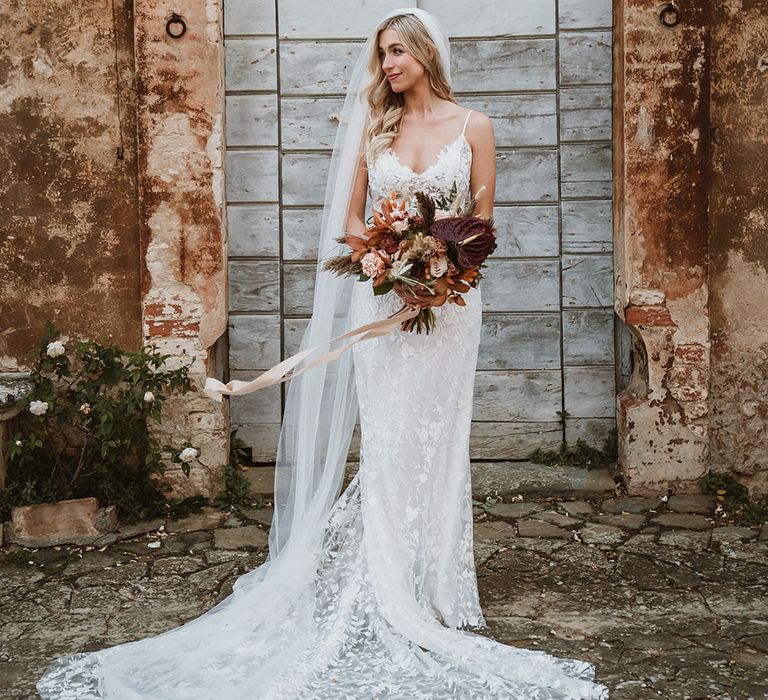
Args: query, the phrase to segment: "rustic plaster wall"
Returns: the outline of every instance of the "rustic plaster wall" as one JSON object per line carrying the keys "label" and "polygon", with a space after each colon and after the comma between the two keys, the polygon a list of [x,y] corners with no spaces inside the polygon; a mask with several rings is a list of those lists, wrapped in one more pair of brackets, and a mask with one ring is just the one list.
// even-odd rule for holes
{"label": "rustic plaster wall", "polygon": [[686,3],[679,26],[667,29],[659,21],[659,4],[651,0],[619,0],[615,3],[614,86],[615,155],[614,236],[616,283],[615,311],[624,319],[633,334],[634,371],[628,387],[617,397],[620,460],[632,493],[655,493],[668,487],[686,489],[707,469],[709,361],[707,183],[708,157],[708,2]]}
{"label": "rustic plaster wall", "polygon": [[768,128],[765,115],[768,102],[768,5],[762,0],[734,0],[714,4],[712,23],[711,118],[713,132],[710,207],[712,374],[711,378],[710,459],[713,470],[733,472],[755,492],[768,493],[768,298]]}
{"label": "rustic plaster wall", "polygon": [[[215,403],[200,392],[206,376],[221,376],[218,364],[227,324],[226,232],[224,222],[224,174],[222,160],[222,141],[224,112],[222,16],[218,0],[189,0],[182,8],[169,0],[146,0],[135,5],[135,44],[138,86],[138,141],[139,145],[140,227],[143,247],[142,322],[144,340],[155,343],[178,362],[192,360],[197,391],[167,403],[172,419],[162,426],[162,437],[176,442],[187,439],[201,452],[198,463],[193,464],[191,479],[184,478],[177,469],[167,473],[177,495],[214,495],[220,487],[221,469],[228,459],[228,403]],[[166,22],[174,12],[180,12],[188,30],[180,39],[171,38],[166,32]]]}
{"label": "rustic plaster wall", "polygon": [[113,15],[109,0],[30,2],[11,1],[0,4],[0,243],[0,370],[28,369],[28,353],[36,348],[48,318],[67,334],[97,338],[111,333],[115,342],[135,350],[141,341],[139,251],[133,43],[131,20],[121,2]]}
{"label": "rustic plaster wall", "polygon": [[171,357],[170,366],[191,363],[195,392],[166,402],[166,424],[155,428],[163,442],[179,446],[187,440],[201,451],[188,480],[175,468],[166,475],[178,495],[214,495],[220,488],[221,469],[228,457],[228,405],[211,402],[200,391],[207,375],[221,376],[220,362],[225,350],[227,297],[222,146],[224,111],[222,18],[218,0],[189,0],[182,10],[188,31],[178,40],[167,35],[166,22],[179,5],[161,0],[120,0],[87,0],[83,3],[57,2],[5,2],[0,10],[0,184],[0,302],[4,327],[0,336],[0,369],[24,368],[24,356],[35,344],[48,317],[70,335],[97,337],[111,333],[115,342],[132,349],[149,342]]}

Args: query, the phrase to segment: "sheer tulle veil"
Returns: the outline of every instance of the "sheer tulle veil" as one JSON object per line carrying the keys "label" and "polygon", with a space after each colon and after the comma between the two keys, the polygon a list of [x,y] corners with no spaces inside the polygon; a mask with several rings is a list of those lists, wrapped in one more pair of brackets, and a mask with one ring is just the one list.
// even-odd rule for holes
{"label": "sheer tulle veil", "polygon": [[[275,514],[270,535],[270,557],[277,556],[292,541],[304,551],[315,549],[327,514],[337,495],[341,484],[357,411],[351,352],[335,363],[316,368],[289,383],[277,458],[275,505]],[[418,8],[402,8],[391,11],[378,24],[365,43],[352,71],[331,160],[322,221],[312,317],[303,337],[300,350],[328,340],[350,328],[350,301],[354,278],[336,276],[322,270],[322,262],[330,256],[341,254],[336,238],[343,233],[358,159],[364,144],[364,129],[368,108],[361,94],[371,79],[368,69],[368,61],[382,25],[393,16],[407,13],[416,16],[426,28],[438,49],[447,79],[450,84],[450,56],[447,36],[432,15]]]}
{"label": "sheer tulle veil", "polygon": [[[215,682],[219,697],[246,697],[228,670],[242,652],[247,659],[244,640],[257,637],[268,639],[274,626],[280,623],[282,611],[301,609],[308,629],[311,625],[314,602],[311,589],[331,508],[339,495],[358,408],[353,373],[352,353],[345,353],[337,362],[317,366],[289,382],[276,462],[275,505],[267,562],[236,580],[233,594],[196,619],[166,633],[92,653],[66,656],[53,662],[37,686],[43,698],[169,698],[189,700],[207,695]],[[299,349],[305,350],[350,330],[350,301],[355,278],[339,277],[321,269],[324,260],[341,252],[337,239],[344,231],[355,171],[364,142],[367,107],[362,94],[369,81],[368,62],[381,25],[391,17],[405,13],[414,15],[423,23],[437,47],[446,76],[450,82],[450,57],[447,37],[433,16],[421,9],[405,8],[391,11],[376,26],[363,46],[352,70],[331,159],[319,240],[313,311]],[[282,649],[273,659],[252,670],[247,682],[250,689],[263,687],[284,668],[295,650]],[[61,691],[65,686],[73,691],[71,695]]]}

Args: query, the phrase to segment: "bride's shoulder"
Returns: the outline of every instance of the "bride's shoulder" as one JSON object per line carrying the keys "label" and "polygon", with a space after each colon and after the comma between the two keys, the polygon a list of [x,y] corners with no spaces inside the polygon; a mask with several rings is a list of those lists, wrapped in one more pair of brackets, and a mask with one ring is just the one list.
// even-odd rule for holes
{"label": "bride's shoulder", "polygon": [[481,111],[473,109],[465,109],[464,111],[466,122],[465,136],[472,146],[495,141],[492,119],[488,115]]}
{"label": "bride's shoulder", "polygon": [[468,135],[470,131],[479,132],[487,131],[488,129],[492,130],[493,127],[491,118],[486,114],[480,110],[465,108],[464,111],[466,121],[466,128]]}

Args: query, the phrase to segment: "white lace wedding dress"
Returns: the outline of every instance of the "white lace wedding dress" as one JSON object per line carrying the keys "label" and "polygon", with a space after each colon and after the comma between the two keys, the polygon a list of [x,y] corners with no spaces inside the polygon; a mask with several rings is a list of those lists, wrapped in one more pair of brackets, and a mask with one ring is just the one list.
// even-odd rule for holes
{"label": "white lace wedding dress", "polygon": [[[472,542],[472,512],[468,450],[473,386],[481,324],[481,295],[478,288],[466,293],[466,307],[449,304],[436,309],[437,328],[428,335],[400,332],[353,346],[362,440],[360,469],[331,510],[319,567],[302,585],[294,607],[277,615],[252,600],[243,617],[243,605],[229,605],[180,627],[201,626],[197,634],[178,635],[179,629],[142,641],[97,652],[66,657],[53,664],[38,686],[43,698],[71,699],[238,700],[265,698],[278,700],[459,699],[573,700],[607,698],[607,688],[594,682],[594,667],[585,662],[507,646],[460,628],[485,626],[478,599]],[[463,131],[422,174],[413,172],[389,149],[368,165],[370,193],[374,201],[395,192],[447,193],[455,182],[460,192],[468,189],[472,153]],[[393,294],[374,298],[367,284],[354,284],[353,313],[355,326],[390,315],[402,305]],[[246,582],[231,598],[259,592]],[[134,647],[123,659],[120,650]]]}

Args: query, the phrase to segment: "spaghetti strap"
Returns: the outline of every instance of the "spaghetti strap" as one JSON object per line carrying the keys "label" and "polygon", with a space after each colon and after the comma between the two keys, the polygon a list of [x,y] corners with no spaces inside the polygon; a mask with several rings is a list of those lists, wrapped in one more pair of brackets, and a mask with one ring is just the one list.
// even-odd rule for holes
{"label": "spaghetti strap", "polygon": [[461,133],[463,136],[465,133],[466,129],[469,119],[470,115],[472,114],[473,110],[469,110],[465,120],[463,129]]}

